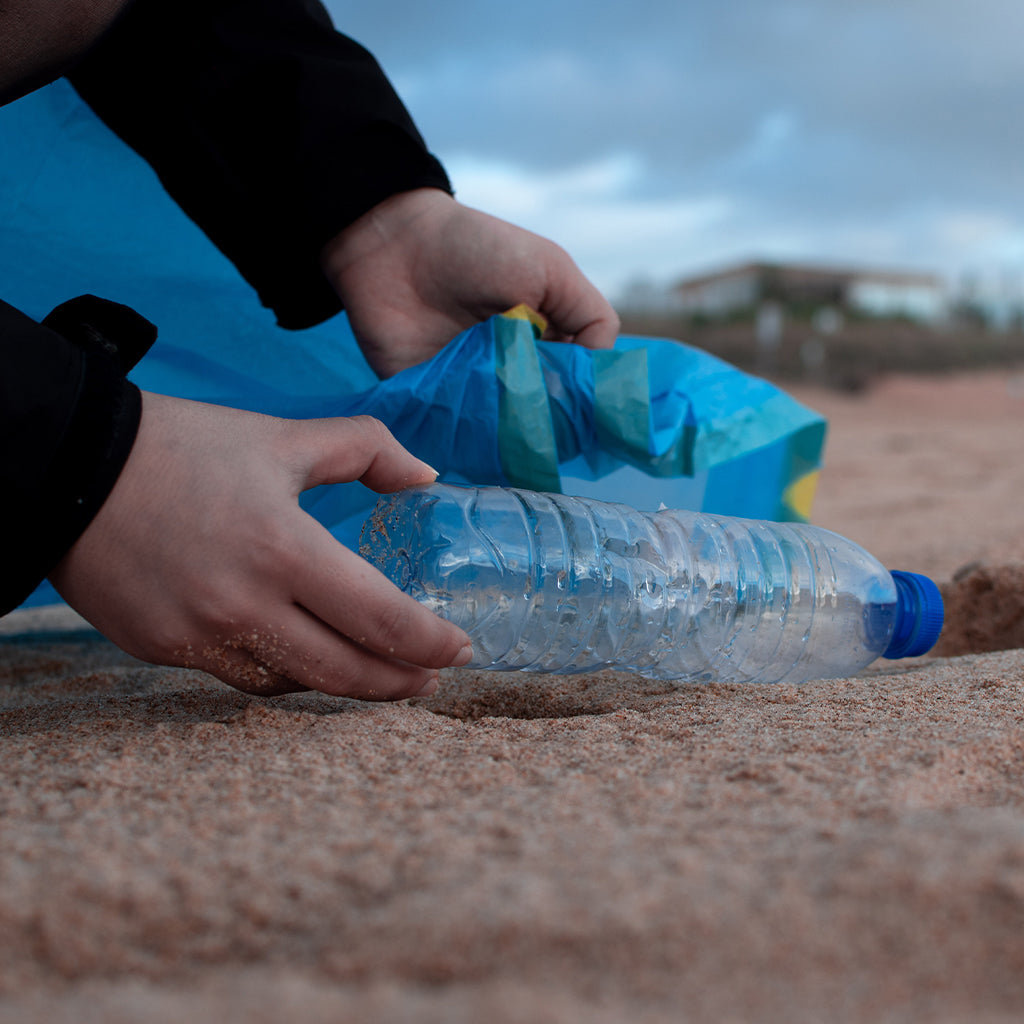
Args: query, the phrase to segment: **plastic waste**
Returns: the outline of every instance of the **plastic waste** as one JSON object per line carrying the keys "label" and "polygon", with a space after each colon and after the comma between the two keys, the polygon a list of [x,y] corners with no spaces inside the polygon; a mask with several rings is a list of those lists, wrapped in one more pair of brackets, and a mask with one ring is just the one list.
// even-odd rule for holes
{"label": "plastic waste", "polygon": [[467,488],[435,483],[382,497],[362,529],[360,553],[402,589],[470,634],[476,654],[469,667],[563,673],[612,668],[673,681],[791,683],[852,675],[879,657],[898,658],[922,655],[936,643],[944,619],[937,585],[922,575],[888,571],[858,544],[814,526],[743,519],[676,510],[641,513],[621,504],[507,488]]}

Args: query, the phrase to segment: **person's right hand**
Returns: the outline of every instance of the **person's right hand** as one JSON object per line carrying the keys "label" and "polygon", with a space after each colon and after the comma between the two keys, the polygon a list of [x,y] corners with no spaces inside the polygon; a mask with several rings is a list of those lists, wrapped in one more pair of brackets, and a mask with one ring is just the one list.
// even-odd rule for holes
{"label": "person's right hand", "polygon": [[464,664],[472,657],[467,635],[406,596],[368,563],[338,542],[297,504],[299,492],[319,484],[357,480],[382,493],[434,480],[435,472],[400,446],[380,422],[367,417],[310,421],[286,420],[146,393],[142,421],[132,453],[106,503],[49,578],[68,603],[125,651],[152,663],[199,668],[244,691],[268,695],[310,687],[334,695],[383,700],[433,693],[438,668]]}
{"label": "person's right hand", "polygon": [[525,303],[548,321],[547,339],[572,342],[593,349],[613,347],[620,326],[617,314],[564,250],[550,240],[463,205],[439,189],[425,188],[394,194],[370,210],[328,243],[321,254],[324,272],[344,304],[350,325],[371,368],[384,378],[432,357],[460,332],[493,315]]}

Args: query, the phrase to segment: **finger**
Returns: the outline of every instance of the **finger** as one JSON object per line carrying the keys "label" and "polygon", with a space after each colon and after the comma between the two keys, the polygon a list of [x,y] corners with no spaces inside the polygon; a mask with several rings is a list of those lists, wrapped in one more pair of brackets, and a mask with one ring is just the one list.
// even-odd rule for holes
{"label": "finger", "polygon": [[327,530],[310,520],[310,539],[302,562],[312,568],[300,574],[293,583],[293,600],[327,625],[352,640],[356,645],[386,657],[428,668],[457,667],[466,664],[473,655],[469,637],[455,625],[439,617],[399,589],[370,563],[337,542]]}
{"label": "finger", "polygon": [[253,695],[267,697],[308,690],[310,688],[287,674],[277,671],[251,654],[243,645],[240,636],[221,642],[215,642],[206,646],[198,657],[190,658],[187,667],[201,669],[237,689]]}
{"label": "finger", "polygon": [[596,349],[613,347],[620,328],[620,321],[612,306],[583,274],[567,254],[559,250],[549,274],[547,291],[539,311],[547,317],[552,332],[585,347]]}
{"label": "finger", "polygon": [[266,696],[311,689],[337,696],[383,701],[428,694],[437,689],[437,675],[435,671],[385,657],[363,648],[334,631],[299,607],[293,605],[277,617],[274,624],[253,626],[205,648],[201,656],[201,667],[245,692]]}
{"label": "finger", "polygon": [[408,486],[433,482],[438,475],[433,468],[413,455],[398,442],[383,423],[369,415],[344,418],[298,421],[294,424],[301,444],[307,447],[307,463],[301,485],[305,489],[324,484],[358,480],[377,492],[392,492]]}
{"label": "finger", "polygon": [[592,349],[608,349],[614,347],[619,332],[619,319],[612,311],[611,317],[592,321],[574,333],[572,339],[574,343]]}

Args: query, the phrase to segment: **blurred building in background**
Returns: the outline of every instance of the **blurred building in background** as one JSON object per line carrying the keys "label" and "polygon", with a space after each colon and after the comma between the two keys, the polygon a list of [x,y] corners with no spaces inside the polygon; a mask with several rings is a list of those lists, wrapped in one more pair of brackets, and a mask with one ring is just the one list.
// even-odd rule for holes
{"label": "blurred building in background", "polygon": [[836,309],[848,314],[887,318],[902,317],[924,323],[933,323],[943,320],[949,313],[949,298],[943,280],[934,274],[763,262],[749,262],[678,282],[673,290],[677,308],[684,314],[715,319],[757,310],[767,302],[791,309]]}

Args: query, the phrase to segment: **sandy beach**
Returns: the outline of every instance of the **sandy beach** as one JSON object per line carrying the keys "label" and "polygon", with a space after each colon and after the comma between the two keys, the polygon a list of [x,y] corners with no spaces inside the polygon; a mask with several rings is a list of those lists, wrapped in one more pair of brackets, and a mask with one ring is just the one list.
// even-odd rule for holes
{"label": "sandy beach", "polygon": [[266,700],[242,695],[199,673],[144,666],[61,612],[15,613],[0,624],[0,1022],[356,1021],[428,1024],[607,1022],[1017,1022],[1024,1016],[1024,377],[1005,372],[931,378],[885,378],[858,395],[799,388],[795,395],[830,418],[830,436],[813,521],[860,542],[890,566],[929,573],[944,585],[949,625],[933,657],[875,664],[855,678],[786,686],[671,686],[613,673],[563,678],[451,671],[434,697],[376,706],[306,694]]}

